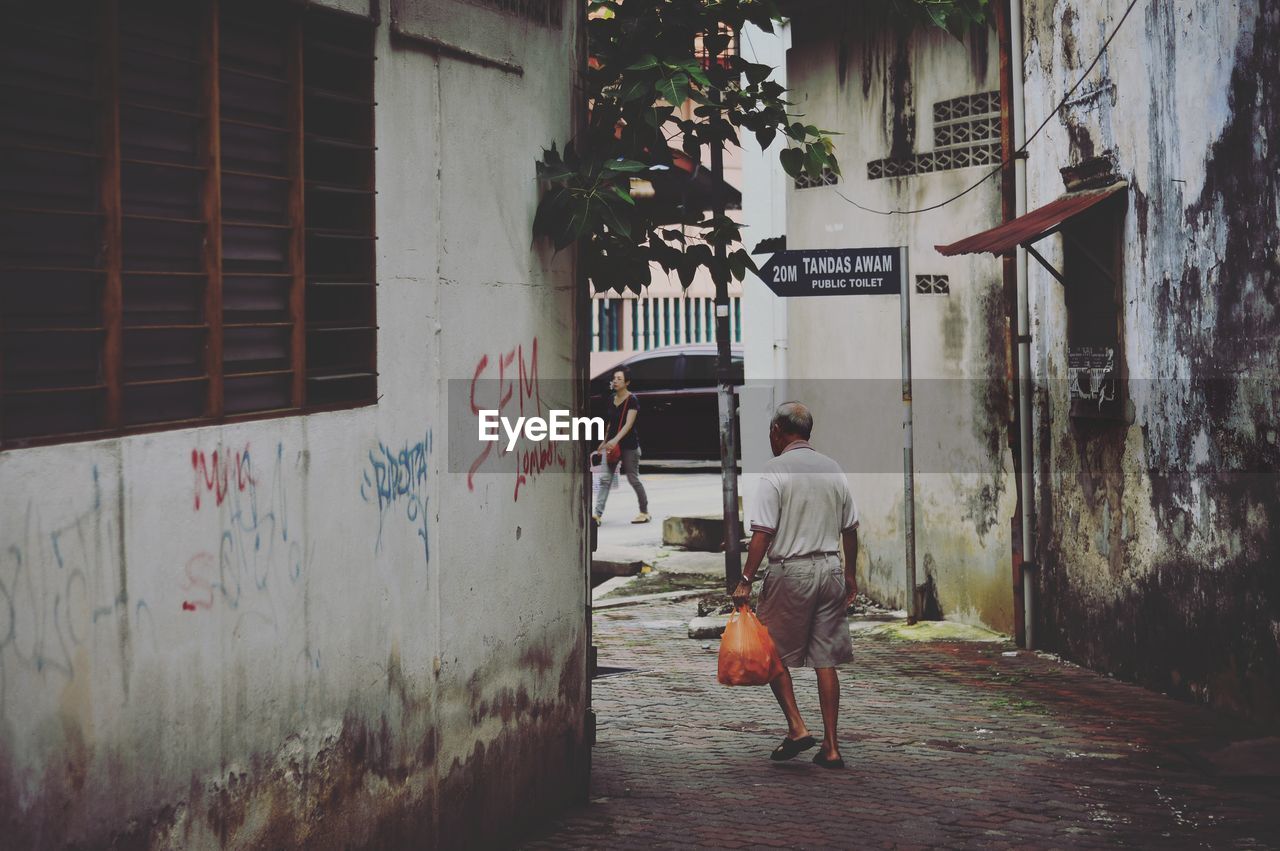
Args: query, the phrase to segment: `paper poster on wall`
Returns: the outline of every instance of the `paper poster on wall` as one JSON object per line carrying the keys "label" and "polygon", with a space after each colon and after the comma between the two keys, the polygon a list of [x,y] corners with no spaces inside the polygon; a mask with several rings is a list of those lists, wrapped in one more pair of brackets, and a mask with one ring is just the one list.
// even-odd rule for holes
{"label": "paper poster on wall", "polygon": [[562,28],[565,11],[565,0],[391,0],[391,30],[398,35],[455,50],[517,70],[522,62],[521,48],[525,32],[532,28],[558,29]]}

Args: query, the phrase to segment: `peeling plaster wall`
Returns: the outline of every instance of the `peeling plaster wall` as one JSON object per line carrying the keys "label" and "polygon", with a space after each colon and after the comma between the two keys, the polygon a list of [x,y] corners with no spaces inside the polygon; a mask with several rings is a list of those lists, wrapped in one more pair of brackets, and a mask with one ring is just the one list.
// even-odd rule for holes
{"label": "peeling plaster wall", "polygon": [[[921,208],[951,197],[980,179],[990,165],[904,177],[869,180],[867,161],[933,150],[933,103],[999,88],[995,33],[980,32],[963,43],[941,32],[901,33],[860,13],[854,4],[836,5],[820,13],[796,14],[787,68],[789,86],[805,121],[842,134],[834,138],[843,174],[838,186],[787,191],[789,249],[909,245],[911,274],[949,275],[950,295],[911,294],[914,388],[917,578],[946,617],[1012,632],[1011,526],[1016,496],[1007,436],[1010,409],[1001,267],[991,258],[943,258],[933,248],[1000,222],[999,183],[993,180],[948,207],[922,215],[886,217],[858,209],[836,193],[878,210]],[[899,298],[891,296],[793,298],[788,304],[788,395],[811,404],[815,417],[814,445],[840,462],[848,474],[861,511],[860,585],[883,603],[906,607]]]}
{"label": "peeling plaster wall", "polygon": [[586,779],[586,561],[584,529],[565,526],[581,496],[576,460],[567,452],[515,485],[527,448],[484,459],[473,477],[449,464],[449,387],[497,377],[500,363],[537,373],[530,386],[567,386],[573,370],[573,269],[569,256],[529,245],[537,194],[532,165],[542,144],[569,136],[579,30],[567,0],[563,29],[522,27],[523,77],[441,56],[390,39],[384,23],[377,35],[379,403],[356,410],[0,452],[0,845],[7,847],[242,848],[474,847],[499,843],[526,818],[541,817],[580,794]]}
{"label": "peeling plaster wall", "polygon": [[[1123,230],[1124,353],[1135,420],[1131,426],[1081,423],[1066,416],[1066,319],[1061,286],[1032,263],[1039,560],[1043,563],[1038,631],[1046,645],[1087,665],[1274,723],[1280,719],[1280,486],[1277,481],[1280,259],[1280,3],[1271,0],[1139,4],[1090,78],[1029,150],[1028,199],[1033,208],[1062,192],[1058,168],[1109,152],[1132,187]],[[1125,2],[1056,1],[1026,3],[1026,90],[1031,129],[1074,83],[1124,12]],[[1040,243],[1051,263],[1062,261],[1058,236]]]}

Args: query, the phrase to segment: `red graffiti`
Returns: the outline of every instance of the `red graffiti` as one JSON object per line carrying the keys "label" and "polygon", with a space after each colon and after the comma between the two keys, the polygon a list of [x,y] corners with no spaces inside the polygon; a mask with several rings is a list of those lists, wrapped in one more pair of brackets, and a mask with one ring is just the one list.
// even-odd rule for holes
{"label": "red graffiti", "polygon": [[[480,409],[476,401],[476,385],[488,365],[489,360],[487,355],[482,355],[473,374],[470,390],[470,407],[472,414],[478,416]],[[475,490],[473,481],[474,475],[489,455],[494,444],[486,442],[481,453],[473,462],[469,468],[467,482],[469,490]]]}
{"label": "red graffiti", "polygon": [[191,460],[194,473],[194,509],[198,511],[201,506],[201,494],[205,491],[214,492],[216,505],[222,505],[228,494],[232,485],[232,471],[234,467],[234,485],[241,493],[248,487],[257,484],[252,475],[249,447],[246,444],[244,450],[229,454],[224,450],[215,450],[207,456],[202,450],[192,449]]}
{"label": "red graffiti", "polygon": [[218,565],[217,560],[211,552],[201,552],[189,559],[185,567],[185,577],[182,584],[182,590],[189,593],[196,590],[204,599],[187,599],[182,602],[182,611],[210,610],[214,605],[214,591],[212,578],[217,576]]}
{"label": "red graffiti", "polygon": [[[520,345],[497,356],[497,404],[487,409],[497,410],[502,417],[513,400],[517,416],[541,415],[544,411],[538,374],[538,341],[536,337],[531,342],[526,360],[524,346]],[[563,469],[568,465],[561,443],[552,442],[527,448],[517,447],[509,453],[501,443],[497,441],[499,458],[513,456],[516,477],[513,495],[514,501],[519,499],[521,486],[529,483],[532,478],[553,465]],[[470,389],[470,409],[477,417],[482,407],[477,400],[477,386],[486,375],[490,365],[490,357],[486,354],[480,358],[474,371]],[[493,452],[495,443],[487,442],[469,468],[467,482],[469,490],[474,490],[474,476]]]}

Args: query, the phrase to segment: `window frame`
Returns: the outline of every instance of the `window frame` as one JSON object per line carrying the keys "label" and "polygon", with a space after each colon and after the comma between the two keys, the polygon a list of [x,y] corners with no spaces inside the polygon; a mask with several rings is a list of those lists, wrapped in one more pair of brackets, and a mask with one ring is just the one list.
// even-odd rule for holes
{"label": "window frame", "polygon": [[1128,193],[1117,194],[1064,223],[1061,229],[1063,255],[1064,301],[1066,321],[1066,363],[1070,377],[1072,356],[1085,358],[1084,350],[1114,347],[1109,380],[1114,390],[1112,397],[1103,401],[1077,397],[1068,389],[1069,415],[1072,419],[1125,423],[1129,421],[1124,323],[1125,309],[1124,282],[1124,233]]}
{"label": "window frame", "polygon": [[[211,0],[178,8],[167,21],[192,26],[199,45],[197,70],[199,97],[195,155],[199,228],[198,321],[184,327],[203,350],[191,360],[204,371],[170,381],[194,385],[191,401],[204,394],[200,415],[175,418],[156,413],[157,403],[139,403],[136,415],[147,421],[130,423],[125,407],[126,389],[165,383],[126,376],[125,334],[167,326],[130,323],[124,303],[126,279],[140,270],[126,268],[126,221],[145,218],[124,208],[124,169],[141,161],[124,155],[122,110],[134,110],[122,83],[122,6],[133,6],[135,0],[109,0],[101,5],[91,30],[96,42],[97,100],[85,110],[98,116],[91,142],[98,165],[93,180],[98,193],[100,256],[86,292],[99,306],[100,342],[92,347],[99,381],[88,391],[38,377],[32,387],[10,388],[4,355],[21,350],[20,335],[31,334],[21,315],[10,325],[0,320],[0,451],[212,425],[289,417],[370,406],[378,401],[377,254],[375,52],[376,23],[331,10],[281,3],[255,5],[234,0]],[[286,272],[228,271],[223,253],[227,227],[238,227],[235,219],[224,220],[223,185],[227,176],[241,173],[224,165],[221,146],[227,117],[222,100],[224,74],[241,73],[221,53],[224,17],[231,15],[234,26],[251,29],[267,17],[286,28],[287,107],[278,124],[287,136],[287,177],[256,175],[287,182]],[[344,236],[307,220],[316,183],[307,179],[307,151],[324,119],[308,124],[307,108],[320,98],[343,99],[343,92],[328,92],[308,80],[307,51],[342,53],[362,71],[346,99],[357,118],[355,139],[367,138],[367,145],[351,143],[351,184],[326,186],[323,190],[357,193],[365,199],[353,215],[368,223],[365,233],[347,232],[354,272],[338,274],[339,260],[326,267],[308,263],[309,242]],[[287,323],[256,318],[227,321],[226,280],[238,276],[288,278]],[[287,367],[261,371],[227,362],[226,331],[265,332],[270,325],[277,340],[287,336]],[[39,401],[5,412],[14,397],[44,398],[47,405],[75,405],[79,392],[94,406],[94,428],[60,426],[58,431],[12,434],[10,416],[71,420],[39,409]],[[308,296],[315,288],[329,285],[359,288],[331,296],[334,304],[363,304],[359,319],[338,323],[331,318],[342,312],[329,305],[308,313]],[[256,380],[276,380],[267,395],[288,405],[228,412],[227,382],[241,379],[241,401],[261,405],[262,391],[249,386]],[[0,285],[20,293],[40,267],[23,265],[21,258],[0,257]],[[350,336],[368,337],[356,349],[357,366],[336,365],[334,375],[316,373],[312,353],[326,353],[346,364]],[[315,402],[325,381],[347,381],[354,392],[336,401]],[[57,17],[9,10],[12,25],[38,28]],[[129,12],[155,16],[150,5],[139,2]],[[18,217],[25,213],[0,197],[0,207]],[[280,224],[241,224],[243,230],[268,228],[283,229]],[[326,334],[337,339],[331,350],[314,337]],[[25,150],[51,149],[43,141]],[[0,140],[0,149],[20,147]],[[325,279],[364,278],[347,283]],[[36,73],[19,65],[18,74]]]}

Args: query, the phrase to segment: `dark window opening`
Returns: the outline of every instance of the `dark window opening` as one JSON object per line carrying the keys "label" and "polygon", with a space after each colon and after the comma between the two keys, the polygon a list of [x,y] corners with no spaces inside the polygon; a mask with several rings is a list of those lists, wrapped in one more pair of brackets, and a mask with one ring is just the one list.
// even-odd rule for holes
{"label": "dark window opening", "polygon": [[1069,396],[1072,416],[1111,419],[1123,419],[1126,401],[1124,397],[1123,330],[1122,244],[1125,194],[1121,194],[1069,220],[1062,229],[1064,294],[1067,314]]}
{"label": "dark window opening", "polygon": [[74,0],[9,8],[0,32],[0,447],[253,415],[366,405],[376,400],[373,151],[373,31],[371,25],[323,10],[225,0],[181,4],[126,0],[111,4]]}

